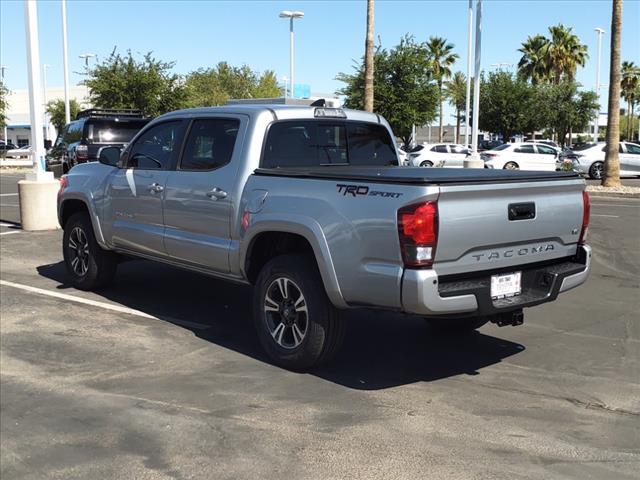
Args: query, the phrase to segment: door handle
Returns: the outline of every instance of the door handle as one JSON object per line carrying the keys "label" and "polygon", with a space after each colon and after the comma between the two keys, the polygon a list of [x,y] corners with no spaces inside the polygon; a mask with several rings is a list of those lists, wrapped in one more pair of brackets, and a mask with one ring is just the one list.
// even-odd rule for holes
{"label": "door handle", "polygon": [[152,193],[161,193],[164,189],[164,187],[163,186],[159,184],[154,182],[148,186],[148,190]]}
{"label": "door handle", "polygon": [[212,190],[206,193],[206,196],[212,199],[223,199],[227,197],[227,192],[215,186]]}

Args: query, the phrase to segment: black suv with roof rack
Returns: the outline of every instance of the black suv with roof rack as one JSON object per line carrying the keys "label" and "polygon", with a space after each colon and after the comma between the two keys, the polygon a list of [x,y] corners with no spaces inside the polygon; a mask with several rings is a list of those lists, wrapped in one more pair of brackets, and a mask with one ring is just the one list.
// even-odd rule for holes
{"label": "black suv with roof rack", "polygon": [[129,143],[142,127],[150,121],[139,110],[121,109],[90,109],[79,112],[75,120],[64,126],[47,155],[47,165],[49,170],[60,169],[66,174],[76,164],[97,160],[99,149],[106,146],[123,146]]}

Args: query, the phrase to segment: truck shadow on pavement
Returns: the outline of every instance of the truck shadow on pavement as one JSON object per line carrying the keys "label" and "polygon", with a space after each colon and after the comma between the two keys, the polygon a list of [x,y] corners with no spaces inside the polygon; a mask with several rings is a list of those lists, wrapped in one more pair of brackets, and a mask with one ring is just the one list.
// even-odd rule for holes
{"label": "truck shadow on pavement", "polygon": [[[342,349],[331,363],[313,370],[310,374],[349,388],[364,390],[376,390],[424,381],[432,381],[462,374],[475,375],[483,368],[497,363],[524,350],[522,345],[478,332],[465,335],[445,335],[431,332],[421,318],[389,312],[368,310],[354,310],[344,313],[348,326],[347,335]],[[113,285],[96,293],[105,299],[148,314],[190,330],[199,338],[266,363],[270,363],[260,346],[254,331],[251,313],[252,287],[240,286],[153,262],[136,260],[121,263]],[[59,283],[57,288],[73,294],[73,288],[68,285],[63,262],[37,267],[38,274]]]}

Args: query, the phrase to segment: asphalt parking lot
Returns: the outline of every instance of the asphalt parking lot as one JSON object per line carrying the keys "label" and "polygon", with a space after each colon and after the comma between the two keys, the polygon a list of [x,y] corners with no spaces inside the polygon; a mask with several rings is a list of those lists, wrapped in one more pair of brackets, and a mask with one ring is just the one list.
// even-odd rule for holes
{"label": "asphalt parking lot", "polygon": [[499,328],[490,324],[471,336],[455,337],[433,334],[418,317],[359,310],[347,313],[349,332],[343,349],[333,363],[307,374],[292,373],[270,365],[258,346],[250,321],[250,289],[144,261],[122,263],[113,286],[98,293],[78,292],[66,284],[60,249],[61,232],[26,233],[15,227],[17,207],[16,176],[0,174],[0,444],[0,475],[1,479],[72,478],[129,479],[251,478],[336,479],[350,478],[517,479],[639,479],[640,463],[640,199],[593,198],[590,244],[595,248],[591,280],[552,303],[526,311],[524,326]]}

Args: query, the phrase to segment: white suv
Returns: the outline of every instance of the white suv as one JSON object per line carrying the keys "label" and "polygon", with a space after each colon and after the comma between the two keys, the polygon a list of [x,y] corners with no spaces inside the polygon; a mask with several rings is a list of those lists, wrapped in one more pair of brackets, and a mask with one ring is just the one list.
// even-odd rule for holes
{"label": "white suv", "polygon": [[454,144],[439,143],[437,144],[424,144],[417,147],[407,155],[407,159],[406,164],[410,166],[431,167],[445,167],[462,168],[464,159],[469,155],[469,150],[462,145]]}
{"label": "white suv", "polygon": [[485,161],[485,167],[499,169],[554,171],[556,170],[556,160],[558,156],[558,151],[552,147],[544,144],[538,143],[527,142],[523,143],[511,143],[501,145],[491,150],[482,152],[481,157]]}

